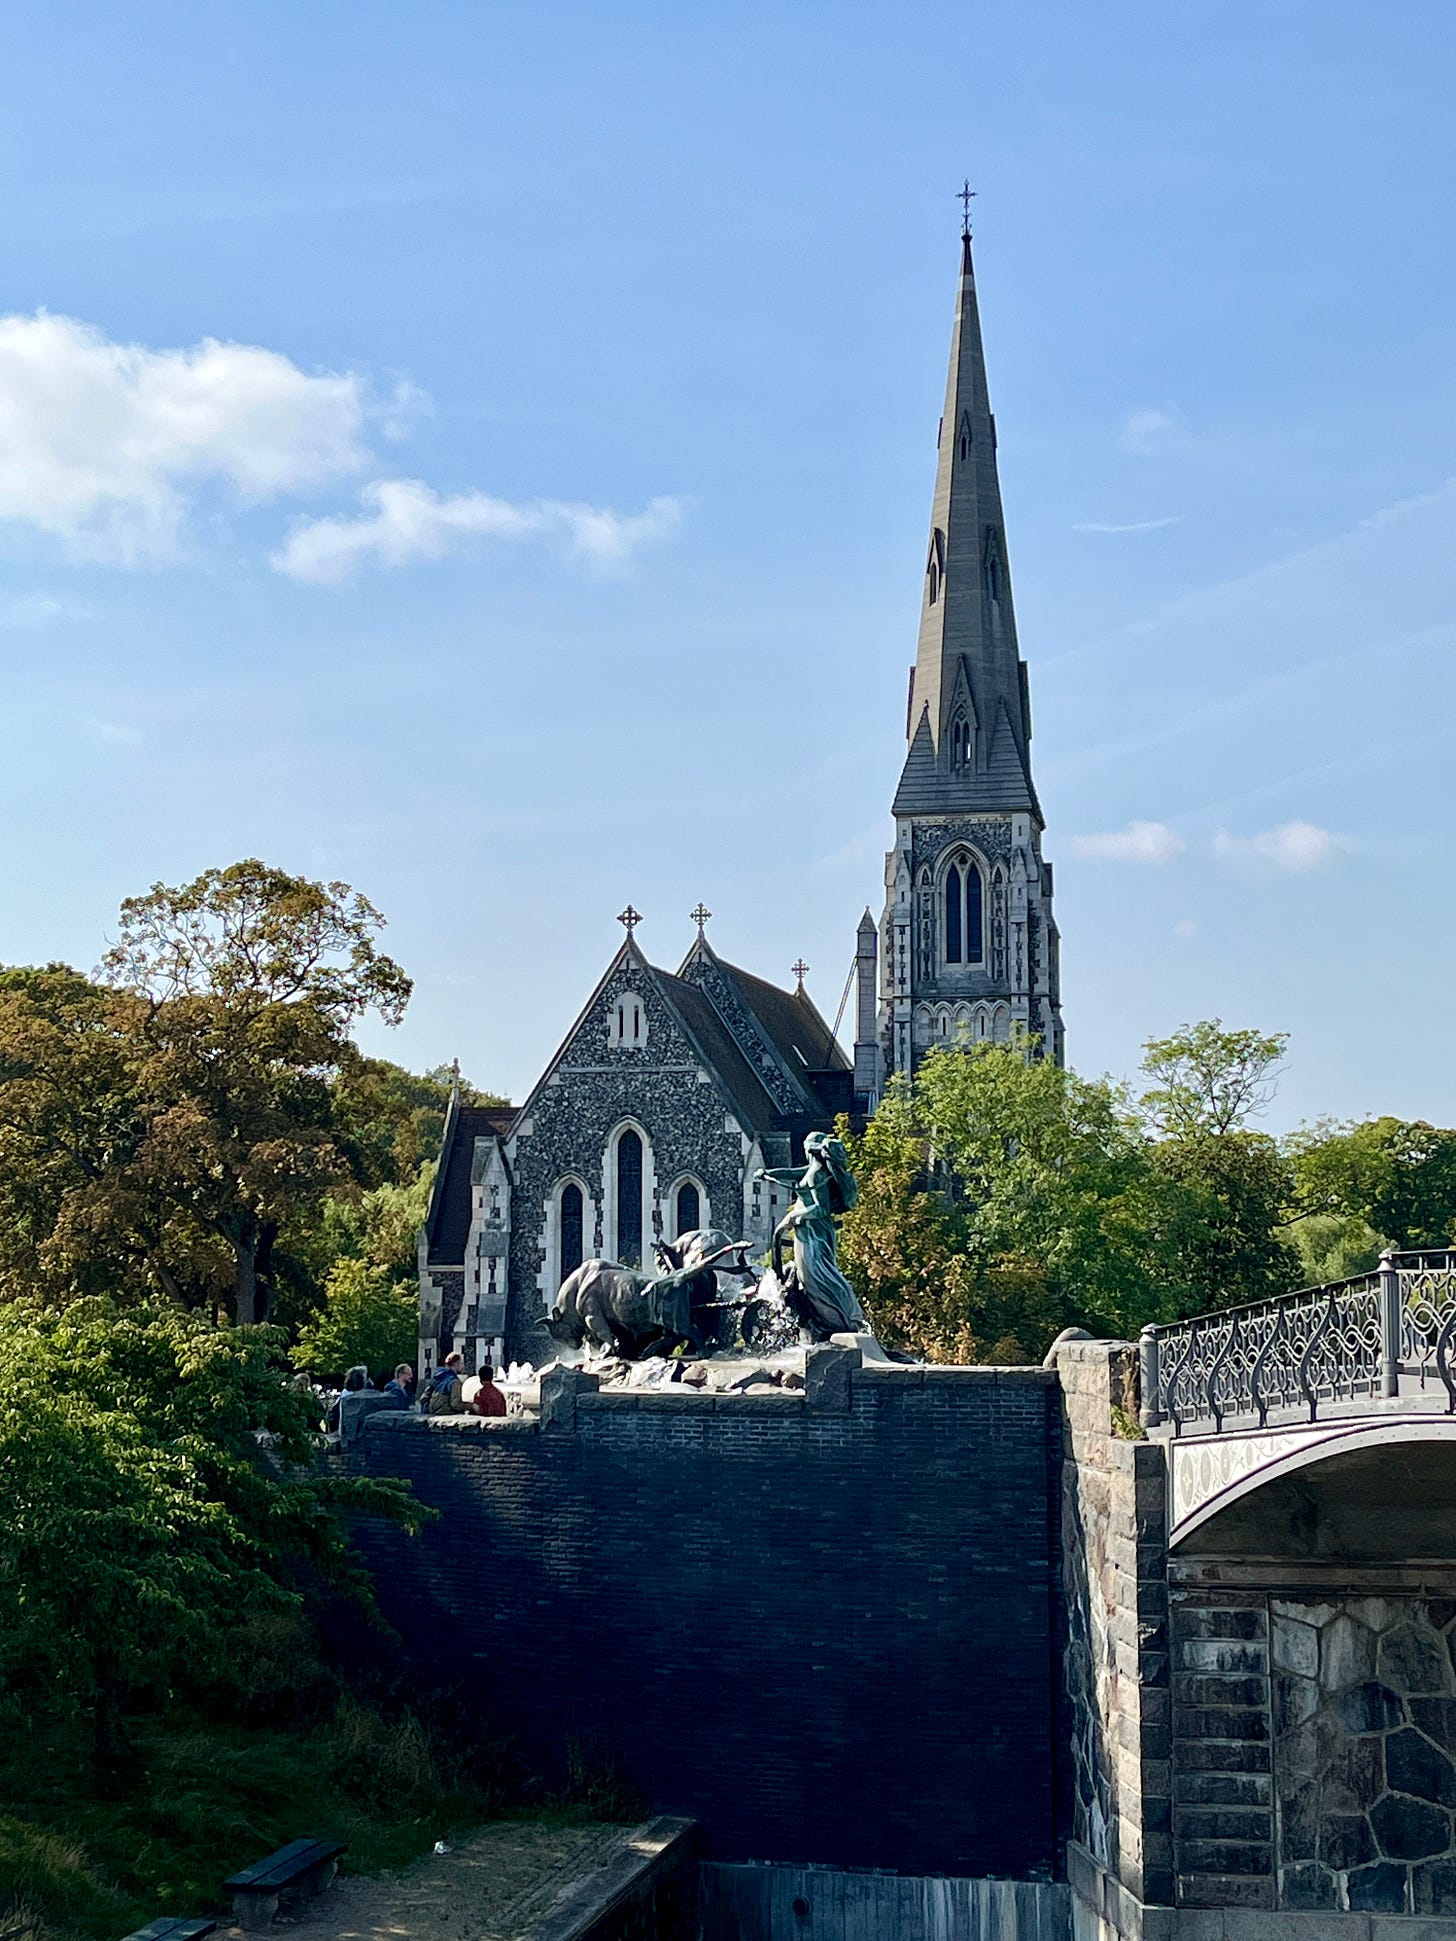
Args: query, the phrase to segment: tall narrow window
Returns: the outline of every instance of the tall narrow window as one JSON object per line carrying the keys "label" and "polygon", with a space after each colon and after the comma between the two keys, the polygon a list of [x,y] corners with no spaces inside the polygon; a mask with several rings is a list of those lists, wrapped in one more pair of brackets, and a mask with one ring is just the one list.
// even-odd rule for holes
{"label": "tall narrow window", "polygon": [[573,1183],[568,1183],[562,1190],[560,1198],[559,1237],[559,1281],[563,1281],[583,1262],[583,1197],[580,1188]]}
{"label": "tall narrow window", "polygon": [[962,961],[963,912],[962,901],[962,877],[959,869],[952,864],[945,879],[945,954],[947,963],[958,964]]}
{"label": "tall narrow window", "polygon": [[979,964],[983,958],[983,888],[981,872],[975,862],[968,862],[966,869],[965,882],[966,904],[966,962]]}
{"label": "tall narrow window", "polygon": [[625,1265],[636,1266],[641,1263],[643,1234],[642,1215],[643,1152],[641,1138],[629,1128],[621,1134],[617,1144],[616,1187],[616,1230],[618,1259]]}
{"label": "tall narrow window", "polygon": [[689,1181],[679,1187],[676,1198],[676,1232],[679,1237],[700,1227],[700,1196],[697,1186]]}
{"label": "tall narrow window", "polygon": [[951,765],[954,770],[962,770],[969,765],[971,741],[969,721],[962,715],[958,714],[952,723],[950,740],[951,754]]}

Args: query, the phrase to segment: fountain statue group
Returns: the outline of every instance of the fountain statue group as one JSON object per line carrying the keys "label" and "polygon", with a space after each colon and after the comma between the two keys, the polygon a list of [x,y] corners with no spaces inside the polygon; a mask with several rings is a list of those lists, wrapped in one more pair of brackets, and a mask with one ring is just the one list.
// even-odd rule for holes
{"label": "fountain statue group", "polygon": [[[652,1276],[600,1258],[584,1262],[564,1279],[544,1324],[557,1341],[573,1347],[589,1345],[634,1361],[648,1354],[705,1353],[705,1334],[724,1310],[735,1312],[743,1345],[753,1350],[789,1343],[803,1327],[816,1340],[866,1327],[865,1314],[838,1265],[836,1219],[855,1206],[858,1192],[842,1141],[817,1131],[805,1137],[805,1165],[764,1171],[758,1178],[793,1188],[794,1200],[772,1234],[771,1265],[759,1276],[747,1261],[748,1243],[714,1229],[697,1229],[674,1240],[653,1243],[662,1271]],[[735,1276],[743,1286],[736,1301],[718,1300],[718,1272]]]}

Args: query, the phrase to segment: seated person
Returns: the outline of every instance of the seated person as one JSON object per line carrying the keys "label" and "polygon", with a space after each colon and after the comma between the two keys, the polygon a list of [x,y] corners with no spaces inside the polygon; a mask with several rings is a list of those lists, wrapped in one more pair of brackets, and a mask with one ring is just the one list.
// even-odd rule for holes
{"label": "seated person", "polygon": [[479,1383],[470,1407],[475,1414],[486,1417],[505,1417],[508,1411],[505,1394],[494,1384],[494,1370],[490,1361],[486,1360],[481,1366],[479,1373]]}

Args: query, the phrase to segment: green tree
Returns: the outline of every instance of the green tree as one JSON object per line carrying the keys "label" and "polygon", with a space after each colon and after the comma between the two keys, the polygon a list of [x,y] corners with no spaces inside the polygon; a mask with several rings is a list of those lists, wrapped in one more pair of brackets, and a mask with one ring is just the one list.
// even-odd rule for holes
{"label": "green tree", "polygon": [[332,1088],[335,1135],[350,1158],[353,1175],[365,1185],[399,1184],[417,1176],[423,1166],[433,1167],[439,1154],[451,1089],[458,1083],[464,1105],[506,1106],[507,1100],[479,1089],[445,1065],[419,1075],[386,1060],[355,1055],[342,1063]]}
{"label": "green tree", "polygon": [[315,883],[251,860],[204,874],[177,890],[163,885],[122,905],[118,940],[103,962],[112,983],[141,1001],[134,1022],[134,1080],[144,1100],[148,1124],[131,1168],[185,1210],[197,1227],[228,1249],[233,1316],[244,1325],[267,1317],[274,1283],[274,1251],[282,1224],[348,1175],[334,1132],[329,1080],[354,1054],[348,1031],[368,1009],[397,1024],[409,996],[411,982],[375,943],[384,920],[367,900],[342,883]]}
{"label": "green tree", "polygon": [[1157,1171],[1119,1093],[1104,1081],[1085,1081],[1045,1060],[1029,1059],[1023,1046],[977,1043],[930,1053],[911,1084],[891,1092],[850,1152],[860,1183],[860,1206],[844,1222],[843,1255],[847,1271],[883,1338],[936,1358],[1014,1360],[1039,1357],[1058,1331],[1071,1323],[1128,1331],[1177,1309],[1180,1291],[1169,1280],[1165,1239],[1185,1215],[1186,1193]]}
{"label": "green tree", "polygon": [[338,1382],[351,1367],[363,1364],[376,1380],[389,1375],[400,1362],[416,1360],[418,1333],[418,1300],[415,1291],[391,1277],[387,1268],[348,1255],[338,1259],[328,1277],[321,1309],[300,1328],[293,1358],[298,1366]]}
{"label": "green tree", "polygon": [[1364,1223],[1393,1247],[1405,1249],[1446,1247],[1456,1241],[1456,1132],[1388,1116],[1348,1125],[1323,1123],[1302,1130],[1290,1141],[1289,1151],[1301,1209],[1310,1214],[1332,1215]]}
{"label": "green tree", "polygon": [[1288,1040],[1286,1033],[1265,1034],[1249,1029],[1229,1029],[1217,1018],[1185,1026],[1168,1038],[1145,1041],[1142,1071],[1153,1083],[1139,1099],[1143,1116],[1153,1131],[1172,1140],[1220,1134],[1240,1129],[1271,1100]]}
{"label": "green tree", "polygon": [[1247,1121],[1270,1103],[1287,1043],[1287,1034],[1228,1028],[1217,1018],[1186,1026],[1168,1038],[1147,1040],[1142,1070],[1150,1084],[1138,1100],[1143,1121],[1154,1137],[1151,1154],[1158,1171],[1181,1191],[1182,1214],[1165,1237],[1170,1278],[1181,1287],[1179,1312],[1191,1313],[1272,1296],[1298,1283],[1301,1260],[1286,1231],[1293,1192],[1293,1174],[1274,1140],[1249,1128]]}
{"label": "green tree", "polygon": [[[17,1716],[32,1702],[91,1711],[97,1760],[113,1764],[126,1755],[125,1708],[139,1692],[164,1697],[180,1678],[202,1676],[225,1660],[239,1629],[261,1613],[298,1608],[297,1573],[301,1563],[359,1595],[365,1580],[347,1551],[343,1518],[347,1513],[383,1514],[415,1528],[421,1516],[401,1484],[325,1475],[312,1468],[312,1399],[291,1386],[281,1364],[282,1337],[268,1329],[217,1330],[176,1308],[123,1311],[105,1300],[84,1300],[59,1313],[12,1304],[0,1322],[0,1707]],[[268,1460],[259,1446],[259,1431],[275,1442],[282,1464]]]}

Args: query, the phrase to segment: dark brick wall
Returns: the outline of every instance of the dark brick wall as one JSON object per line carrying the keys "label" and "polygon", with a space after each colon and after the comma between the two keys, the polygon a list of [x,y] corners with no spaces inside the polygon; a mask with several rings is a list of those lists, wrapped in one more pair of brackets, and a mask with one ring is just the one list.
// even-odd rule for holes
{"label": "dark brick wall", "polygon": [[857,1350],[815,1350],[807,1394],[719,1397],[678,1392],[606,1396],[567,1385],[539,1427],[375,1415],[359,1458],[375,1473],[404,1475],[444,1516],[412,1547],[389,1535],[377,1586],[388,1614],[442,1678],[478,1678],[501,1726],[550,1775],[572,1734],[616,1758],[655,1810],[695,1816],[713,1858],[805,1861],[936,1874],[1047,1875],[1055,1860],[1055,1498],[1061,1446],[1056,1376],[1038,1371],[859,1369]]}

